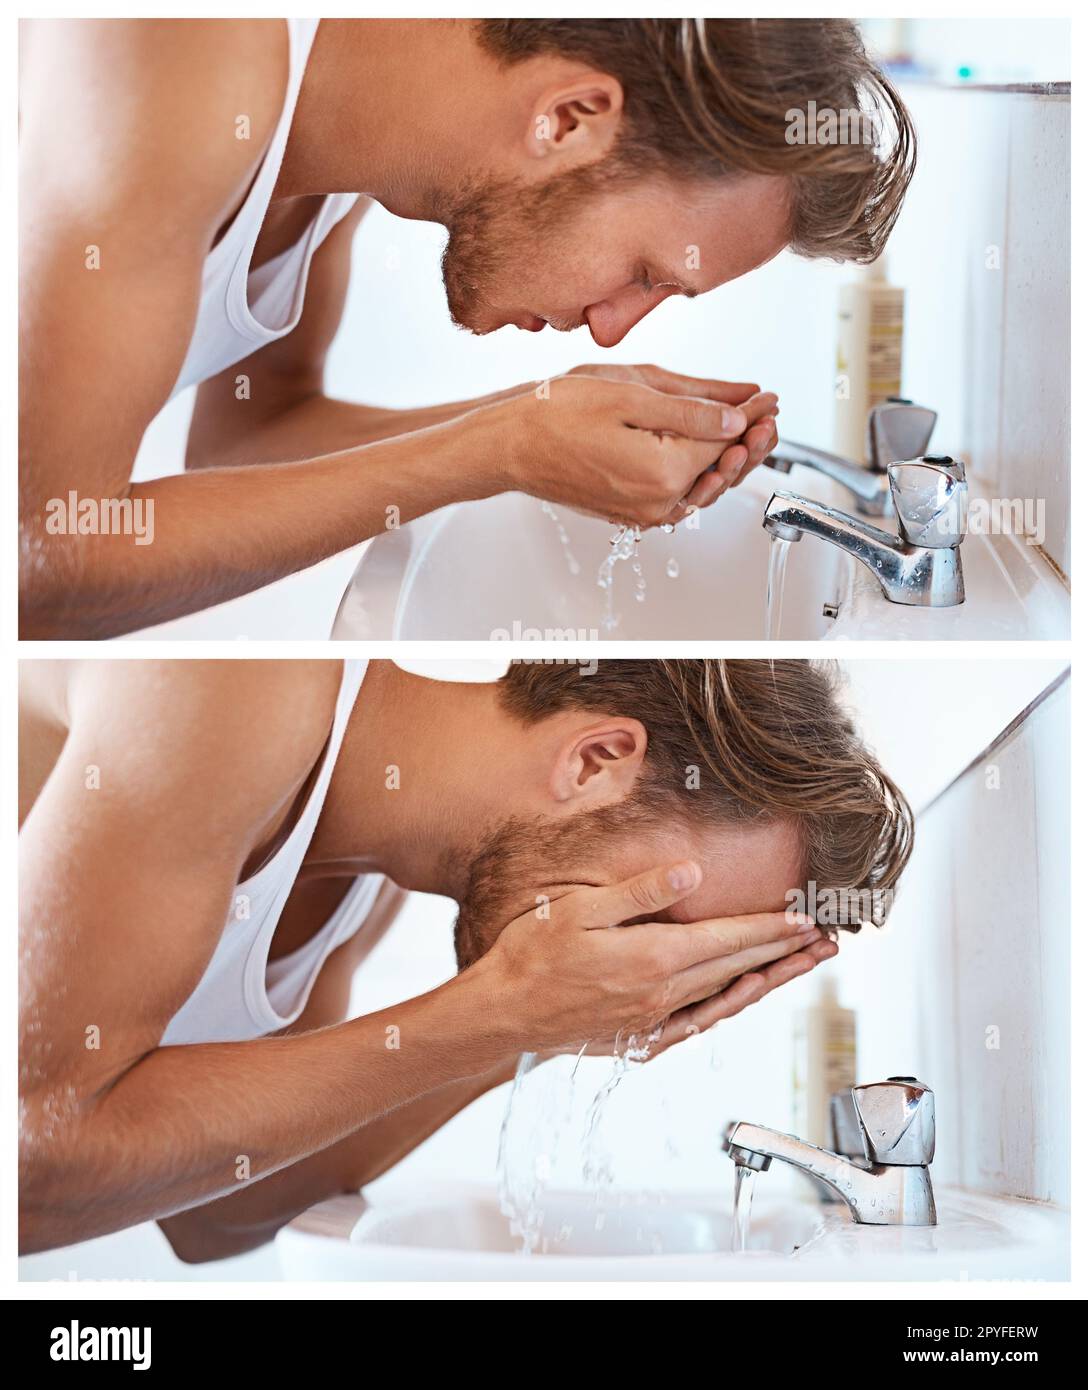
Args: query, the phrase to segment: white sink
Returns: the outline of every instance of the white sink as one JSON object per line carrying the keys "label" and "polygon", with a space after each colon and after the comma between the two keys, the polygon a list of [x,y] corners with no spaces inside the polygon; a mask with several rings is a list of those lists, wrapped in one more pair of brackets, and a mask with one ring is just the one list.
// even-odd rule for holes
{"label": "white sink", "polygon": [[[682,525],[670,536],[653,529],[640,541],[639,558],[646,582],[645,601],[636,602],[636,578],[630,561],[616,565],[614,583],[615,628],[605,630],[605,597],[596,580],[616,527],[556,507],[579,572],[572,573],[554,521],[539,501],[517,493],[446,508],[369,542],[341,603],[331,637],[344,640],[758,640],[764,639],[769,538],[760,525],[765,504],[783,476],[761,468],[700,516],[698,530]],[[780,639],[1028,640],[1069,638],[1069,592],[1040,552],[1016,537],[968,534],[962,550],[967,598],[962,606],[946,609],[915,608],[888,603],[871,575],[837,548],[808,536],[790,547]],[[792,490],[848,511],[845,490],[810,470],[797,467],[785,484]],[[670,560],[679,570],[669,577]]]}
{"label": "white sink", "polygon": [[747,1252],[735,1274],[728,1271],[738,1258],[731,1254],[733,1223],[728,1193],[650,1199],[642,1195],[609,1194],[603,1201],[583,1192],[557,1192],[544,1196],[541,1253],[525,1254],[500,1210],[494,1186],[444,1185],[423,1197],[407,1192],[397,1196],[384,1193],[372,1207],[363,1196],[338,1198],[312,1209],[280,1233],[277,1242],[285,1279],[626,1279],[743,1277],[747,1262],[773,1255],[784,1257],[814,1238],[824,1227],[820,1208],[802,1203],[769,1202],[753,1216]]}
{"label": "white sink", "polygon": [[1068,1220],[1064,1213],[1044,1205],[968,1194],[950,1189],[938,1192],[938,1228],[882,1228],[853,1225],[844,1207],[756,1193],[748,1250],[734,1253],[729,1191],[651,1199],[613,1193],[603,1208],[591,1193],[552,1193],[544,1201],[543,1252],[524,1255],[499,1210],[493,1186],[443,1183],[424,1192],[383,1187],[372,1206],[364,1195],[339,1197],[315,1207],[280,1232],[276,1242],[284,1278],[295,1280],[440,1280],[496,1281],[665,1280],[820,1281],[1010,1279],[1064,1279],[1069,1277]]}
{"label": "white sink", "polygon": [[[332,634],[334,639],[622,640],[712,639],[725,636],[763,640],[769,539],[760,525],[767,494],[745,484],[699,515],[699,529],[682,524],[670,536],[657,529],[644,534],[637,553],[646,582],[645,601],[636,602],[636,576],[629,560],[614,569],[614,609],[619,621],[611,632],[604,627],[605,596],[596,579],[617,527],[556,507],[580,572],[572,574],[555,523],[539,501],[513,492],[476,503],[454,505],[378,538],[367,547],[343,600]],[[795,546],[788,569],[781,636],[797,640],[822,638],[832,625],[822,606],[842,602],[849,573],[848,561],[835,547],[814,545]],[[679,568],[675,578],[668,574],[670,560]]]}

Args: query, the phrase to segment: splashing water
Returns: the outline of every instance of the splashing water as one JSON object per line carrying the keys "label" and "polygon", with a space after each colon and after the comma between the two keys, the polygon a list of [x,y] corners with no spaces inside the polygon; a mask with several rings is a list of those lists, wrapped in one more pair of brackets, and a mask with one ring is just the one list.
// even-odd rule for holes
{"label": "splashing water", "polygon": [[647,587],[645,578],[643,574],[641,563],[636,556],[632,563],[632,571],[636,577],[635,590],[635,601],[641,603],[645,601]]}
{"label": "splashing water", "polygon": [[[559,1124],[554,1116],[549,1124],[547,1107],[517,1105],[529,1075],[541,1064],[537,1054],[525,1053],[520,1056],[500,1133],[498,1157],[499,1208],[509,1223],[511,1235],[520,1242],[520,1252],[528,1256],[541,1247],[544,1213],[542,1199],[552,1168],[559,1139]],[[516,1114],[530,1120],[524,1134],[515,1134],[514,1120]]]}
{"label": "splashing water", "polygon": [[602,1207],[605,1194],[614,1181],[614,1174],[609,1154],[602,1140],[601,1122],[608,1102],[625,1076],[636,1065],[648,1059],[654,1044],[659,1040],[664,1026],[663,1022],[645,1035],[630,1034],[621,1050],[621,1035],[617,1036],[610,1073],[595,1095],[588,1113],[583,1139],[583,1177],[593,1190],[598,1210],[595,1227],[599,1230],[603,1228],[605,1217]]}
{"label": "splashing water", "polygon": [[573,551],[570,537],[562,520],[552,504],[544,500],[542,507],[545,514],[554,523],[560,545],[562,549],[569,573],[573,576],[581,574],[581,565]]}
{"label": "splashing water", "polygon": [[780,640],[784,601],[785,578],[791,542],[777,538],[772,538],[768,564],[768,574],[765,627],[765,640]]}
{"label": "splashing water", "polygon": [[733,1221],[733,1252],[743,1252],[747,1250],[749,1236],[754,1188],[755,1170],[737,1164],[735,1170]]}
{"label": "splashing water", "polygon": [[[542,1064],[536,1053],[520,1056],[500,1132],[498,1158],[499,1207],[520,1250],[525,1255],[546,1253],[551,1243],[562,1244],[572,1233],[565,1227],[549,1238],[544,1233],[546,1192],[558,1167],[563,1135],[570,1132],[575,1091],[574,1080],[586,1048],[582,1048],[566,1076],[563,1068],[548,1068],[553,1083],[549,1089],[534,1078],[532,1096],[527,1095],[527,1080]],[[612,1163],[602,1139],[601,1124],[609,1099],[632,1067],[648,1058],[664,1024],[645,1035],[617,1036],[611,1070],[590,1104],[582,1142],[582,1170],[597,1207],[596,1230],[605,1224],[605,1200],[614,1180]]]}
{"label": "splashing water", "polygon": [[[642,539],[641,527],[635,526],[622,526],[611,538],[609,553],[598,568],[596,585],[604,591],[605,599],[600,627],[607,632],[613,632],[620,626],[621,616],[615,609],[615,573],[618,566],[629,561],[634,579],[634,598],[637,603],[645,603],[649,590],[638,548]],[[544,513],[553,523],[568,571],[575,578],[581,573],[581,564],[574,552],[571,538],[558,511],[553,504],[545,501],[541,505]],[[666,577],[676,580],[680,574],[680,563],[671,555],[664,566]],[[665,535],[673,535],[677,528],[671,524],[665,524],[660,529]]]}
{"label": "splashing water", "polygon": [[[609,552],[598,571],[597,585],[605,592],[605,603],[600,626],[605,632],[612,632],[618,627],[620,619],[615,610],[614,595],[614,572],[618,564],[632,559],[637,553],[637,547],[641,539],[641,527],[624,527],[611,538]],[[646,587],[640,564],[636,559],[633,569],[637,576],[636,599],[641,594],[639,601],[644,601]]]}

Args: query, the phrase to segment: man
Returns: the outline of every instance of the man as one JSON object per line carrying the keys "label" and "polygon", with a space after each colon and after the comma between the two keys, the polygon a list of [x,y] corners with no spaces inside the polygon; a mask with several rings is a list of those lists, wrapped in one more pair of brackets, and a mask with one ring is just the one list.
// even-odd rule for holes
{"label": "man", "polygon": [[[326,398],[322,368],[344,306],[353,233],[372,200],[399,216],[441,222],[449,232],[443,272],[452,317],[471,332],[588,328],[598,346],[613,347],[666,297],[702,294],[760,266],[782,251],[867,262],[882,250],[915,165],[910,117],[846,19],[810,20],[128,20],[27,22],[23,35],[21,110],[21,612],[24,637],[111,637],[246,593],[441,505],[513,490],[650,527],[712,503],[775,447],[776,397],[753,384],[691,379],[654,367],[582,367],[540,389],[523,385],[487,398],[414,410],[388,410]],[[199,383],[184,475],[132,482],[133,460],[149,422],[175,393]],[[864,140],[824,143],[796,139],[797,115],[865,111]]]}
{"label": "man", "polygon": [[[469,684],[412,676],[388,661],[26,662],[21,713],[21,1203],[23,1248],[37,1251],[156,1218],[183,1259],[210,1259],[258,1245],[310,1204],[371,1181],[477,1095],[511,1076],[518,1053],[574,1051],[663,1027],[656,1051],[726,1018],[835,953],[835,945],[787,904],[808,885],[879,893],[894,887],[911,849],[910,809],[850,729],[825,670],[802,661],[612,660],[593,667],[515,664],[500,682]],[[396,912],[396,886],[456,898],[458,975],[431,993],[346,1022],[351,976]]]}

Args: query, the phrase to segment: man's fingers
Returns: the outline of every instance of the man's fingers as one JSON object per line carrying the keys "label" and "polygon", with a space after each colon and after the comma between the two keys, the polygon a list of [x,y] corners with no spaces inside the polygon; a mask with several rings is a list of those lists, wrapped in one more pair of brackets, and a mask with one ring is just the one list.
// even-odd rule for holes
{"label": "man's fingers", "polygon": [[[624,423],[632,427],[660,434],[669,434],[692,440],[711,442],[725,442],[738,439],[758,417],[749,415],[748,409],[700,397],[675,395],[645,386],[626,387],[627,397],[622,409]],[[758,414],[764,414],[771,407],[764,405]]]}
{"label": "man's fingers", "polygon": [[838,947],[827,939],[812,946],[781,958],[758,970],[746,973],[715,995],[676,1011],[669,1019],[663,1031],[658,1051],[687,1037],[706,1031],[720,1021],[734,1016],[783,985],[808,973],[817,965],[837,954]]}
{"label": "man's fingers", "polygon": [[711,505],[728,485],[726,478],[742,467],[747,458],[747,450],[742,446],[730,446],[715,465],[699,476],[685,499],[685,506],[703,508]]}
{"label": "man's fingers", "polygon": [[790,911],[711,919],[690,923],[652,923],[633,928],[661,950],[669,974],[676,974],[689,967],[774,943],[780,943],[805,932],[814,925],[807,916]]}
{"label": "man's fingers", "polygon": [[[838,945],[825,939],[812,946],[739,977],[716,998],[705,1002],[723,1017],[731,1017],[764,997],[773,990],[806,973],[822,962],[832,958],[838,953]],[[697,1011],[702,1009],[704,1005],[695,1005]]]}
{"label": "man's fingers", "polygon": [[702,398],[739,406],[760,392],[759,384],[693,378],[653,365],[646,365],[637,369],[644,380],[655,389],[667,393]]}
{"label": "man's fingers", "polygon": [[675,975],[672,982],[678,1007],[697,1002],[721,990],[735,979],[816,944],[820,934],[815,928],[808,932],[739,952],[720,959],[689,967]]}
{"label": "man's fingers", "polygon": [[747,445],[742,443],[731,447],[725,451],[718,465],[718,471],[722,476],[723,490],[732,486],[745,471],[749,458]]}
{"label": "man's fingers", "polygon": [[745,435],[744,441],[748,451],[748,459],[736,477],[735,482],[740,482],[756,467],[763,463],[778,445],[779,440],[776,421],[772,415],[759,419]]}
{"label": "man's fingers", "polygon": [[[748,459],[748,450],[744,443],[728,447],[714,465],[697,479],[687,496],[679,506],[679,520],[683,519],[689,508],[703,509],[711,505],[745,472]],[[677,520],[671,515],[667,520],[675,524]]]}
{"label": "man's fingers", "polygon": [[[653,1051],[654,1056],[677,1043],[707,1031],[720,1021],[733,1016],[760,999],[768,989],[763,975],[752,973],[742,976],[726,989],[698,1002],[679,1009],[670,1016]],[[780,964],[790,964],[792,972],[790,978],[804,974],[813,968],[814,962],[804,951],[783,960]]]}
{"label": "man's fingers", "polygon": [[584,926],[594,928],[614,926],[632,919],[659,912],[688,896],[701,882],[701,869],[693,861],[682,861],[669,866],[661,866],[644,872],[618,884],[576,891],[560,900],[565,910],[575,909]]}
{"label": "man's fingers", "polygon": [[761,1000],[772,990],[811,971],[818,962],[807,951],[801,951],[774,962],[761,970],[746,973],[738,978],[716,996],[691,1006],[691,1022],[703,1031],[726,1018],[734,1017],[746,1008]]}

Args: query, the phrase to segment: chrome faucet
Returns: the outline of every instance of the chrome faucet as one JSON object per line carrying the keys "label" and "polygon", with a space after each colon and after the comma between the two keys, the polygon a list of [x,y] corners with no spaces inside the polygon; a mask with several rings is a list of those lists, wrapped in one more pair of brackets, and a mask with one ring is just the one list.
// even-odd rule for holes
{"label": "chrome faucet", "polygon": [[884,1082],[857,1086],[836,1096],[834,1140],[845,1152],[831,1152],[790,1135],[743,1121],[731,1127],[722,1146],[738,1166],[764,1172],[776,1157],[803,1171],[830,1190],[848,1206],[855,1223],[878,1225],[935,1226],[937,1219],[929,1168],[935,1149],[934,1093],[914,1077],[893,1077]]}
{"label": "chrome faucet", "polygon": [[967,488],[963,464],[947,457],[924,456],[913,460],[890,463],[887,472],[891,513],[897,521],[897,532],[887,531],[833,508],[789,492],[774,492],[765,510],[763,526],[773,537],[794,543],[808,533],[842,548],[866,566],[876,578],[886,598],[893,603],[929,607],[950,607],[964,602],[964,583],[959,548],[967,527]]}
{"label": "chrome faucet", "polygon": [[937,420],[936,412],[906,400],[894,399],[874,406],[868,417],[867,462],[860,464],[828,452],[790,441],[781,441],[777,449],[763,462],[775,471],[788,472],[796,465],[807,466],[841,484],[850,493],[856,511],[865,516],[890,517],[895,513],[887,478],[888,468],[893,462],[925,455]]}

